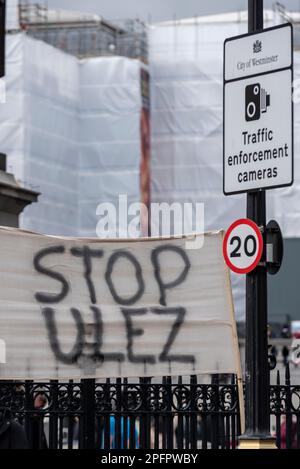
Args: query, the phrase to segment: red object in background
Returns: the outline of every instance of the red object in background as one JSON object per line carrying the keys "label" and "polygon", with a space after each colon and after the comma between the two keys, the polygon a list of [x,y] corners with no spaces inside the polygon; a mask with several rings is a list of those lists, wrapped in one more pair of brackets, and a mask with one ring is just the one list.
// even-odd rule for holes
{"label": "red object in background", "polygon": [[[297,425],[295,421],[293,421],[291,425],[291,449],[297,449]],[[281,449],[286,449],[286,435],[287,431],[286,426],[286,420],[284,420],[280,427],[281,443]]]}
{"label": "red object in background", "polygon": [[142,236],[150,236],[149,230],[150,202],[151,193],[150,184],[150,166],[151,150],[150,117],[150,77],[148,71],[142,68],[141,71],[141,84],[142,104],[140,124],[141,138],[141,153],[140,176],[140,180],[141,202],[145,208],[142,209],[141,218],[141,232]]}

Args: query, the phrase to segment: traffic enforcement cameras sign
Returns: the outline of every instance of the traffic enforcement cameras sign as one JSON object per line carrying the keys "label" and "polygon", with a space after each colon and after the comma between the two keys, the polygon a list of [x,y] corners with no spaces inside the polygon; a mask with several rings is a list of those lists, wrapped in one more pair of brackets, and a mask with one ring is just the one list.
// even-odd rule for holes
{"label": "traffic enforcement cameras sign", "polygon": [[259,33],[252,33],[227,39],[224,43],[224,83],[223,158],[223,194],[227,195],[254,190],[288,186],[293,183],[293,113],[292,92],[293,70],[293,54],[292,27],[289,23],[275,27],[266,29]]}

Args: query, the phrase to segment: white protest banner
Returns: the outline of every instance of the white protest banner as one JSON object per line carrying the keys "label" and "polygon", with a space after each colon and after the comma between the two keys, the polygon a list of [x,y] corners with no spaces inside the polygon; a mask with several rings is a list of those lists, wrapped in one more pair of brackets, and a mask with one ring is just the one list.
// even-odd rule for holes
{"label": "white protest banner", "polygon": [[204,246],[200,249],[186,249],[186,238],[128,240],[124,241],[51,237],[9,228],[0,228],[0,339],[5,345],[6,363],[0,363],[0,379],[66,379],[179,375],[215,373],[241,373],[228,270],[224,262],[222,252],[223,231],[204,234]]}

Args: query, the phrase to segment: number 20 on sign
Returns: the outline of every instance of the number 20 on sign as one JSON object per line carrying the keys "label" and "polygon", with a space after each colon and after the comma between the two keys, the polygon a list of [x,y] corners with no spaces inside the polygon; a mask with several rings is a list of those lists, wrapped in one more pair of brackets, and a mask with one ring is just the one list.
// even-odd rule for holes
{"label": "number 20 on sign", "polygon": [[259,263],[262,256],[263,248],[263,239],[259,227],[252,221],[248,219],[240,219],[231,224],[225,235],[223,243],[223,251],[224,259],[228,267],[234,272],[240,274],[247,274],[256,268]]}

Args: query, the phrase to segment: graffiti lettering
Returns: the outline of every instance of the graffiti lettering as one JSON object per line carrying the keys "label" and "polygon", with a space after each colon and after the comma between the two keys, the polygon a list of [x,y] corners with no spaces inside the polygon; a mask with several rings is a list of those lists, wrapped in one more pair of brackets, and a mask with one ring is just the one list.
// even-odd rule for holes
{"label": "graffiti lettering", "polygon": [[[174,288],[185,281],[190,268],[190,262],[188,257],[185,251],[176,246],[170,245],[163,245],[158,247],[152,251],[151,259],[154,267],[154,271],[155,277],[159,286],[160,292],[160,297],[159,302],[162,306],[166,306],[166,290]],[[161,275],[161,264],[158,256],[165,252],[173,252],[179,255],[182,259],[184,263],[184,267],[183,269],[175,280],[168,282],[164,282]]]}
{"label": "graffiti lettering", "polygon": [[[116,251],[109,259],[105,276],[108,285],[111,293],[114,299],[118,304],[125,305],[132,305],[140,299],[144,292],[145,287],[142,274],[142,270],[140,265],[136,258],[129,252],[123,251]],[[137,293],[130,298],[121,298],[117,293],[114,285],[112,281],[112,272],[115,264],[120,258],[124,258],[129,260],[133,265],[135,269],[135,273],[138,285]]]}
{"label": "graffiti lettering", "polygon": [[94,284],[91,277],[92,269],[92,258],[100,258],[104,255],[102,250],[93,250],[88,247],[90,246],[84,246],[81,248],[77,247],[71,248],[71,253],[75,256],[84,258],[83,259],[85,270],[84,274],[87,284],[89,290],[90,298],[92,304],[96,304],[97,301]]}
{"label": "graffiti lettering", "polygon": [[[190,354],[180,354],[173,351],[176,344],[176,340],[184,323],[186,315],[186,309],[181,306],[167,306],[167,291],[174,289],[186,280],[191,267],[190,261],[185,251],[179,247],[170,244],[157,246],[150,253],[149,259],[158,289],[157,305],[149,305],[147,300],[143,305],[142,299],[145,293],[145,282],[143,277],[142,264],[131,252],[122,249],[113,252],[106,261],[104,249],[93,249],[86,245],[81,247],[75,246],[70,248],[69,252],[73,258],[78,258],[83,266],[83,278],[88,289],[90,303],[89,307],[90,315],[86,317],[77,307],[70,307],[70,313],[75,324],[76,331],[71,350],[66,351],[63,330],[59,331],[59,311],[49,307],[42,308],[42,312],[46,326],[50,347],[57,361],[67,365],[86,363],[83,359],[87,358],[97,367],[106,362],[117,362],[122,363],[127,360],[132,363],[153,365],[160,362],[173,362],[195,364],[195,357]],[[58,268],[57,257],[54,268],[45,266],[50,264],[51,255],[60,256],[67,255],[64,245],[59,245],[40,250],[34,257],[33,264],[37,272],[54,280],[60,284],[60,290],[56,293],[43,291],[35,293],[35,299],[42,304],[57,304],[65,300],[73,286],[71,279],[67,280]],[[118,305],[120,318],[115,315],[109,322],[109,327],[114,327],[116,323],[123,328],[124,344],[119,346],[126,353],[116,349],[118,345],[112,341],[114,351],[104,352],[106,346],[112,347],[103,319],[102,308],[98,306],[103,294],[103,286],[106,286],[107,292],[112,298],[112,304]],[[138,350],[142,341],[136,340],[147,334],[147,326],[154,323],[162,323],[167,333],[165,337],[153,353],[146,353]],[[134,271],[134,292],[128,296],[120,293],[120,282],[125,282],[124,271],[117,268],[120,260],[128,262],[128,270],[133,267]],[[164,267],[165,256],[171,256],[174,266],[174,255],[178,257],[178,270],[172,280],[167,280],[168,271]],[[103,272],[103,282],[96,276],[94,268],[99,261]],[[97,288],[101,285],[102,295],[97,294]],[[166,318],[172,316],[176,318],[168,323]],[[148,321],[151,314],[153,321]],[[141,300],[141,308],[137,306]],[[66,316],[63,323],[66,324]],[[139,321],[142,325],[138,326]]]}
{"label": "graffiti lettering", "polygon": [[67,296],[69,289],[68,283],[62,274],[54,271],[41,265],[41,260],[45,257],[51,254],[62,254],[66,251],[64,246],[52,246],[42,250],[35,256],[33,261],[34,265],[36,271],[51,278],[56,280],[61,283],[61,292],[57,294],[37,292],[35,295],[36,300],[41,303],[57,303],[63,300]]}
{"label": "graffiti lettering", "polygon": [[160,315],[175,315],[176,317],[175,321],[172,326],[170,333],[164,346],[162,352],[159,356],[159,361],[174,361],[184,363],[194,363],[195,359],[193,355],[187,355],[169,354],[171,348],[176,338],[183,323],[186,314],[186,310],[182,307],[172,308],[151,308],[151,312]]}

